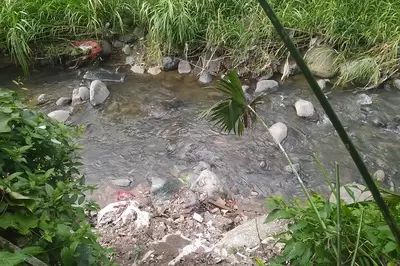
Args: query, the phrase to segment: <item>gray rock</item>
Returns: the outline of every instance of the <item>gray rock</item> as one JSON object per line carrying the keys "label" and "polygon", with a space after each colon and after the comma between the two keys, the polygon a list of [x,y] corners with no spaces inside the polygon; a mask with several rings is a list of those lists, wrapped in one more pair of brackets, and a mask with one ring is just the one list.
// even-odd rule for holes
{"label": "gray rock", "polygon": [[112,42],[113,47],[116,48],[123,48],[125,44],[123,42],[116,40]]}
{"label": "gray rock", "polygon": [[37,101],[38,104],[43,104],[49,101],[49,97],[45,94],[42,94],[38,96]]}
{"label": "gray rock", "polygon": [[262,161],[259,163],[260,167],[261,168],[265,168],[267,166],[266,161],[262,160],[264,161]]}
{"label": "gray rock", "polygon": [[131,56],[127,56],[125,59],[125,64],[128,65],[133,65],[135,63],[135,59],[134,56],[130,55]]}
{"label": "gray rock", "polygon": [[134,42],[136,38],[134,34],[128,34],[130,33],[118,36],[117,40],[123,43],[132,43]]}
{"label": "gray rock", "polygon": [[205,71],[202,71],[204,72],[200,75],[199,80],[199,82],[202,84],[208,84],[212,82],[212,76],[209,72]]}
{"label": "gray rock", "polygon": [[[301,169],[301,165],[298,163],[293,163],[293,166],[298,173]],[[293,173],[293,170],[291,166],[290,165],[286,165],[288,166],[285,166],[285,171],[289,173]]]}
{"label": "gray rock", "polygon": [[216,176],[216,174],[207,169],[202,171],[196,181],[191,185],[191,189],[197,192],[201,193],[205,193],[209,196],[207,197],[213,198],[217,196],[225,193],[226,191],[220,178]]}
{"label": "gray rock", "polygon": [[86,87],[80,87],[79,90],[79,94],[80,98],[84,101],[86,101],[90,99],[90,92],[88,88]]}
{"label": "gray rock", "polygon": [[277,143],[281,143],[287,136],[288,127],[283,123],[279,122],[277,123],[276,123],[269,128],[269,131],[272,136]]}
{"label": "gray rock", "polygon": [[207,162],[200,161],[198,164],[198,165],[193,168],[193,172],[196,174],[200,174],[202,171],[207,169],[210,170],[211,168],[210,164],[206,163]]}
{"label": "gray rock", "polygon": [[309,68],[313,75],[323,78],[331,78],[335,76],[338,72],[338,68],[336,64],[337,52],[333,49],[329,47],[314,47],[307,52],[305,56],[305,60]]}
{"label": "gray rock", "polygon": [[188,61],[182,60],[181,60],[178,65],[178,72],[181,74],[186,74],[190,73],[192,69],[190,63]]}
{"label": "gray rock", "polygon": [[295,108],[298,116],[303,117],[310,117],[314,115],[314,107],[312,103],[308,101],[300,99],[295,103]]}
{"label": "gray rock", "polygon": [[178,67],[180,60],[177,58],[168,57],[164,57],[163,60],[163,67],[162,67],[164,71],[170,71],[178,69]]}
{"label": "gray rock", "polygon": [[145,68],[143,66],[139,65],[135,65],[131,67],[131,71],[136,74],[144,74],[145,72]]}
{"label": "gray rock", "polygon": [[248,93],[248,90],[251,88],[247,85],[243,85],[242,88],[242,89],[244,93]]}
{"label": "gray rock", "polygon": [[393,82],[393,86],[398,89],[400,90],[400,79],[395,79]]}
{"label": "gray rock", "polygon": [[129,45],[124,45],[123,49],[122,47],[122,52],[126,55],[130,55],[131,53],[131,49]]}
{"label": "gray rock", "polygon": [[278,82],[274,80],[260,80],[259,82],[258,80],[256,87],[255,94],[258,95],[263,93],[276,92],[279,86]]}
{"label": "gray rock", "polygon": [[[366,187],[360,184],[354,183],[350,184],[348,184],[340,187],[341,200],[342,200],[347,204],[352,204],[358,202],[369,201],[373,200],[373,198],[370,192]],[[336,198],[335,194],[332,193],[330,197],[330,202],[336,202]],[[345,187],[346,187],[353,193],[348,193]]]}
{"label": "gray rock", "polygon": [[131,182],[131,180],[127,179],[115,179],[117,180],[112,180],[112,184],[115,186],[123,187],[127,187],[130,186]]}
{"label": "gray rock", "polygon": [[150,68],[147,70],[147,74],[148,72],[149,74],[154,76],[159,74],[163,71],[159,68],[161,67],[155,66]]}
{"label": "gray rock", "polygon": [[[70,105],[75,106],[76,106],[82,103],[82,101],[79,91],[79,87],[78,89],[74,89],[72,95],[72,104]],[[90,97],[90,93],[89,91],[89,95]]]}
{"label": "gray rock", "polygon": [[358,95],[357,103],[359,103],[361,105],[368,105],[372,104],[372,98],[368,95],[364,93]]}
{"label": "gray rock", "polygon": [[70,104],[71,102],[71,98],[67,97],[61,97],[56,101],[56,105],[59,106],[65,106]]}
{"label": "gray rock", "polygon": [[385,175],[384,171],[380,169],[381,170],[377,170],[374,174],[373,177],[378,181],[380,182],[384,182],[385,180]]}
{"label": "gray rock", "polygon": [[322,90],[326,89],[327,83],[326,85],[327,81],[324,79],[319,79],[317,82],[319,86]]}
{"label": "gray rock", "polygon": [[68,111],[62,110],[57,110],[52,112],[51,112],[47,115],[51,118],[56,120],[61,123],[64,122],[69,118],[70,114]]}
{"label": "gray rock", "polygon": [[265,75],[261,76],[258,80],[259,81],[264,80],[268,80],[273,77],[273,72],[272,70],[270,71]]}
{"label": "gray rock", "polygon": [[244,247],[249,248],[253,248],[260,244],[260,236],[263,238],[270,236],[276,235],[287,231],[288,221],[282,220],[277,220],[272,222],[266,223],[265,222],[267,215],[263,215],[251,220],[250,220],[243,224],[224,234],[222,239],[215,245],[216,251],[220,250],[224,248],[231,252],[234,250],[239,249]]}
{"label": "gray rock", "polygon": [[106,86],[102,81],[98,80],[93,80],[90,86],[90,103],[94,106],[101,104],[107,99],[110,93]]}

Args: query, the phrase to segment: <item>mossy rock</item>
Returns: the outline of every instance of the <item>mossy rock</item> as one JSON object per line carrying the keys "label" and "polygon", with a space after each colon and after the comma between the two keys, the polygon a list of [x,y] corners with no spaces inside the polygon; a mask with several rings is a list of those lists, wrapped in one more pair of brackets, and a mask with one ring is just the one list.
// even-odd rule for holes
{"label": "mossy rock", "polygon": [[329,47],[314,47],[307,52],[305,56],[305,60],[312,74],[321,78],[333,78],[338,72],[338,67],[336,62],[337,56],[337,52],[333,49]]}

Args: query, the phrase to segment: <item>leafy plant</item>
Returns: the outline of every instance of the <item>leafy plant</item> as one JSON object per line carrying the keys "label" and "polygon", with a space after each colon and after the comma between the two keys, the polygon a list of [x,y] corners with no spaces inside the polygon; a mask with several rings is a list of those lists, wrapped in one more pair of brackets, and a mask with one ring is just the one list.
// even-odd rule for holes
{"label": "leafy plant", "polygon": [[[80,133],[80,129],[66,126],[57,122],[42,114],[34,112],[25,108],[15,92],[0,88],[0,235],[23,250],[19,252],[9,251],[15,253],[15,263],[10,265],[19,265],[16,259],[22,259],[23,255],[33,255],[50,265],[104,265],[113,264],[108,257],[110,252],[97,243],[97,236],[86,220],[85,211],[94,210],[98,207],[95,203],[85,200],[85,193],[92,191],[95,187],[84,185],[84,176],[80,176],[77,168],[80,164],[76,151],[79,147],[72,143],[71,139]],[[10,254],[3,251],[0,255],[0,261],[9,258]]]}

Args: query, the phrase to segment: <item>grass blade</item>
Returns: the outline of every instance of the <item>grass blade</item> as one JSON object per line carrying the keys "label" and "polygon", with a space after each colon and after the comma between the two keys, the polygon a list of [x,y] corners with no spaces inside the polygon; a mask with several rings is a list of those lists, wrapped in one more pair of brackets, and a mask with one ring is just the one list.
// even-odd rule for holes
{"label": "grass blade", "polygon": [[355,265],[355,261],[357,256],[357,252],[359,247],[360,238],[361,230],[363,219],[364,210],[362,210],[361,214],[360,221],[357,234],[356,246],[355,247],[354,252],[351,263],[351,266],[353,266]]}
{"label": "grass blade", "polygon": [[336,172],[335,170],[336,184],[336,190],[337,210],[337,265],[340,266],[342,265],[342,256],[341,249],[342,251],[341,242],[342,233],[341,216],[341,205],[340,186],[340,172],[339,165],[336,161],[335,164]]}

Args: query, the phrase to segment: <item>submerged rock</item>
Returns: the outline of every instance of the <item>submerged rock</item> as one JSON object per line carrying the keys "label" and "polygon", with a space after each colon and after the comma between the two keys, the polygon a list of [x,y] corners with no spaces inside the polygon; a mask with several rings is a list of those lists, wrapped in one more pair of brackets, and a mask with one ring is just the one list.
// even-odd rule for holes
{"label": "submerged rock", "polygon": [[90,103],[94,106],[101,104],[107,99],[110,93],[106,86],[102,81],[98,80],[93,80],[90,86]]}
{"label": "submerged rock", "polygon": [[307,52],[305,56],[305,60],[309,68],[313,75],[323,78],[331,78],[335,76],[338,72],[338,68],[336,64],[337,52],[333,49],[329,47],[314,47]]}
{"label": "submerged rock", "polygon": [[48,95],[44,94],[42,94],[38,96],[37,101],[38,104],[43,104],[49,101],[49,99]]}
{"label": "submerged rock", "polygon": [[188,61],[182,60],[179,63],[178,68],[178,72],[181,74],[186,74],[190,73],[192,69],[190,63]]}
{"label": "submerged rock", "polygon": [[364,93],[358,95],[357,103],[359,103],[361,105],[368,105],[372,104],[372,98],[368,95]]}
{"label": "submerged rock", "polygon": [[168,57],[164,57],[163,60],[163,70],[166,71],[170,71],[178,69],[178,67],[180,60],[177,58]]}
{"label": "submerged rock", "polygon": [[69,118],[70,114],[68,111],[62,110],[55,110],[57,111],[50,112],[48,115],[49,117],[54,119],[61,123],[66,121]]}
{"label": "submerged rock", "polygon": [[199,80],[200,83],[206,85],[204,84],[208,84],[212,82],[212,76],[209,72],[205,71],[200,75]]}
{"label": "submerged rock", "polygon": [[295,108],[298,116],[303,117],[310,117],[314,115],[314,107],[312,103],[308,101],[300,99],[295,103]]}
{"label": "submerged rock", "polygon": [[272,136],[277,143],[281,143],[287,136],[287,132],[288,130],[287,126],[283,123],[281,122],[277,122],[279,123],[276,123],[269,128],[269,131]]}
{"label": "submerged rock", "polygon": [[261,80],[257,82],[255,93],[257,95],[259,95],[263,93],[274,92],[276,92],[279,86],[278,82],[274,80]]}
{"label": "submerged rock", "polygon": [[374,174],[373,176],[376,180],[380,182],[384,182],[385,180],[385,172],[382,170],[377,170]]}
{"label": "submerged rock", "polygon": [[67,97],[61,97],[56,101],[56,105],[59,106],[65,106],[70,104],[71,102],[71,98]]}

